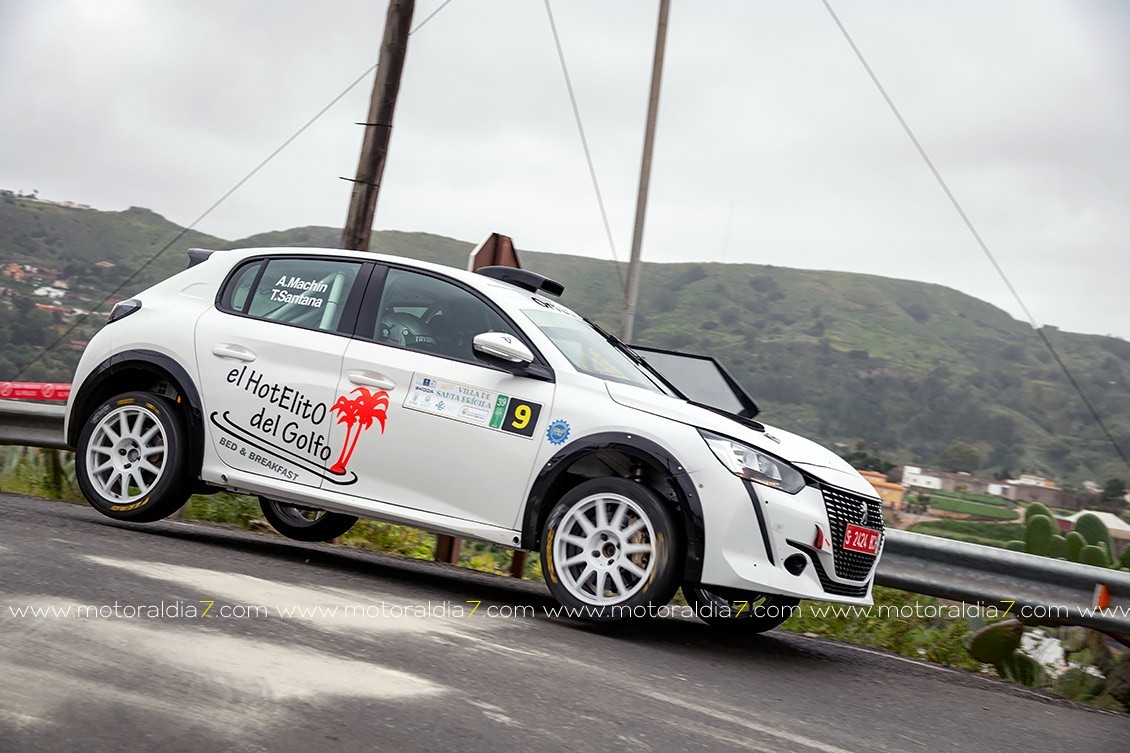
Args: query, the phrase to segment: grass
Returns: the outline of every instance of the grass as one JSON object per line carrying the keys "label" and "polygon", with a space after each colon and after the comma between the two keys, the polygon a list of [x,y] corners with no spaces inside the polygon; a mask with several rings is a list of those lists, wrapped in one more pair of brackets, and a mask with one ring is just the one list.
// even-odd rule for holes
{"label": "grass", "polygon": [[1009,500],[993,495],[956,491],[929,490],[929,494],[936,497],[943,497],[972,502],[980,503],[1000,507],[1012,507],[1016,505]]}
{"label": "grass", "polygon": [[940,510],[969,514],[979,517],[1008,521],[1019,519],[1018,512],[996,506],[944,497],[930,496],[930,507]]}
{"label": "grass", "polygon": [[[930,617],[940,607],[937,599],[888,588],[874,587],[875,608],[856,615],[852,607],[832,607],[824,617],[814,613],[813,606],[821,610],[829,605],[802,602],[800,611],[783,624],[783,628],[793,632],[825,637],[854,644],[876,648],[919,659],[971,671],[978,671],[982,665],[969,655],[964,642],[971,630],[966,619],[944,616]],[[898,612],[900,616],[879,616],[880,606]],[[844,613],[836,615],[834,609]]]}
{"label": "grass", "polygon": [[914,525],[909,530],[913,532],[937,536],[972,543],[1003,548],[1008,541],[1024,538],[1025,528],[1023,524],[1017,523],[977,521],[973,520],[948,520],[928,521]]}
{"label": "grass", "polygon": [[211,495],[193,495],[182,509],[182,518],[235,525],[251,530],[251,521],[262,517],[258,501],[253,497],[225,492],[221,492]]}

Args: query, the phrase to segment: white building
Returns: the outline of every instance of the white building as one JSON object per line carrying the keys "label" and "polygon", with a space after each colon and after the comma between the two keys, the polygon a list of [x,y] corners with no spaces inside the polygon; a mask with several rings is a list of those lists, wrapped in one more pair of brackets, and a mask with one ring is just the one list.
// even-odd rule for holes
{"label": "white building", "polygon": [[941,478],[923,473],[921,467],[909,466],[903,466],[903,474],[901,482],[904,486],[938,490],[942,490],[942,482]]}
{"label": "white building", "polygon": [[47,297],[51,300],[57,300],[61,299],[66,295],[66,291],[53,287],[45,287],[37,288],[32,295],[43,297]]}

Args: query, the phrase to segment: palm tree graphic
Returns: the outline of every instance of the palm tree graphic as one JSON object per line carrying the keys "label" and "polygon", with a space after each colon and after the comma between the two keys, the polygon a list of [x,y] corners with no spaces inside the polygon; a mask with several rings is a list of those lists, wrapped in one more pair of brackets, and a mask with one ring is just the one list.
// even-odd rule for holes
{"label": "palm tree graphic", "polygon": [[344,475],[354,451],[361,432],[371,427],[375,419],[379,424],[383,435],[389,404],[389,395],[385,390],[379,390],[374,393],[363,387],[353,389],[350,394],[361,393],[358,397],[351,399],[340,395],[329,411],[339,413],[337,423],[346,423],[347,429],[341,452],[337,460],[330,469],[333,474]]}

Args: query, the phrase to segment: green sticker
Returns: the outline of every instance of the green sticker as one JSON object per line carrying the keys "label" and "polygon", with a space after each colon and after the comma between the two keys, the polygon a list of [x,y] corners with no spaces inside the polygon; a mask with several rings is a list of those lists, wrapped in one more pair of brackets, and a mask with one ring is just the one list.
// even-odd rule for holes
{"label": "green sticker", "polygon": [[497,398],[493,413],[489,423],[490,428],[495,429],[499,429],[507,413],[507,409],[510,398],[508,396],[500,394]]}

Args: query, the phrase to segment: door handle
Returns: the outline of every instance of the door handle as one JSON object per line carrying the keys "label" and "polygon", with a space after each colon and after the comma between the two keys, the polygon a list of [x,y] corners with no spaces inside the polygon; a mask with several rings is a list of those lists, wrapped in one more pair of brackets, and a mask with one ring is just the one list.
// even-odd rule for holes
{"label": "door handle", "polygon": [[349,379],[353,384],[369,386],[375,387],[386,390],[391,390],[395,389],[396,385],[394,381],[386,376],[377,372],[365,371],[349,371],[347,375]]}
{"label": "door handle", "polygon": [[232,359],[245,362],[250,362],[256,360],[256,353],[237,345],[225,344],[217,344],[212,347],[212,351],[213,355],[222,358]]}

